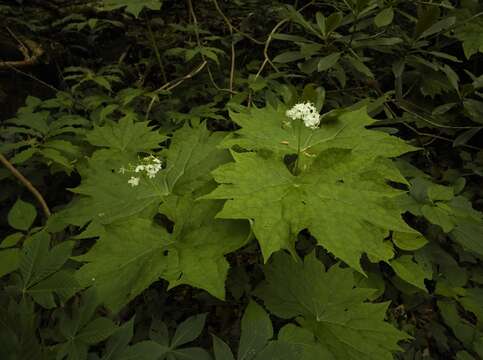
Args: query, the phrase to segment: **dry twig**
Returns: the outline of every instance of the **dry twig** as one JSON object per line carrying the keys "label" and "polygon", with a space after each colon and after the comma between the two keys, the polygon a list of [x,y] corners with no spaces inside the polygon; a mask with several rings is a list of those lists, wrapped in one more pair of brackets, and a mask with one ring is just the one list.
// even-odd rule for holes
{"label": "dry twig", "polygon": [[15,168],[11,162],[0,153],[0,162],[31,192],[39,203],[46,218],[50,217],[51,213],[49,208],[46,202],[43,197],[40,193],[35,187],[20,171]]}
{"label": "dry twig", "polygon": [[31,66],[37,63],[40,58],[44,53],[44,51],[41,45],[31,40],[20,41],[16,35],[8,28],[7,29],[12,37],[17,41],[18,45],[18,50],[23,54],[24,58],[23,60],[7,61],[0,61],[0,70],[6,69],[26,67]]}

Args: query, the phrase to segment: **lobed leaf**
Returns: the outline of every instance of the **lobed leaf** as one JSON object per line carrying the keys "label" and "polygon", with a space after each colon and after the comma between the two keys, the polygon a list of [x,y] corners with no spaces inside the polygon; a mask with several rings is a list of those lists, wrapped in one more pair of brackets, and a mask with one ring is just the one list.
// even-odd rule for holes
{"label": "lobed leaf", "polygon": [[407,335],[385,322],[384,318],[388,303],[373,304],[364,302],[374,290],[355,287],[352,270],[342,268],[336,265],[327,270],[313,253],[306,257],[304,261],[295,262],[288,254],[279,253],[274,256],[272,262],[266,265],[265,272],[266,281],[256,290],[256,295],[262,298],[265,304],[271,312],[280,317],[287,319],[295,317],[302,328],[315,336],[316,341],[307,339],[311,343],[311,347],[320,348],[320,353],[329,353],[333,359],[392,359],[393,352],[401,350],[397,343],[402,340],[409,339]]}

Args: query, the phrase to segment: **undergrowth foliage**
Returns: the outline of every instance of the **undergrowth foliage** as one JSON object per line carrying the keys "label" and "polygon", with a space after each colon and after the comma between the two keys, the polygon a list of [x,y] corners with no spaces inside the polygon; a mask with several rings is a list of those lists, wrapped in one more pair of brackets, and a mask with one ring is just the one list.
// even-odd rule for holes
{"label": "undergrowth foliage", "polygon": [[[483,56],[483,7],[476,1],[438,1],[333,0],[329,1],[113,0],[65,2],[60,1],[0,3],[0,15],[11,37],[0,36],[0,85],[6,74],[37,84],[44,90],[0,94],[4,101],[25,95],[24,105],[11,114],[0,113],[0,213],[0,347],[3,359],[213,359],[217,360],[406,359],[477,359],[483,356],[483,227],[481,131],[483,127],[483,75],[479,66]],[[3,58],[2,43],[17,47],[26,60]],[[38,69],[55,67],[55,76],[39,76]]]}

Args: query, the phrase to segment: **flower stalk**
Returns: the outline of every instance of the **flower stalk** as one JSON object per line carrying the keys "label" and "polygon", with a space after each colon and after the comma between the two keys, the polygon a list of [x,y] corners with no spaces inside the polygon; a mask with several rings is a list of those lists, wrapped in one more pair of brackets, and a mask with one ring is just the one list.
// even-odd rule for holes
{"label": "flower stalk", "polygon": [[304,103],[299,103],[295,105],[290,109],[286,111],[286,116],[294,121],[298,120],[297,129],[297,153],[293,169],[294,176],[299,173],[299,169],[301,150],[301,145],[302,131],[303,125],[308,128],[313,130],[317,129],[320,123],[320,116],[315,106],[309,102]]}

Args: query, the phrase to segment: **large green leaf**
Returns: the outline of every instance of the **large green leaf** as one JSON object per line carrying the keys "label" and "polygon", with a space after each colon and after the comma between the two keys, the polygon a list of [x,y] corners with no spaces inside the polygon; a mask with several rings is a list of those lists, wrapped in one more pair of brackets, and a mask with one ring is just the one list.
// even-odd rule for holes
{"label": "large green leaf", "polygon": [[112,122],[100,127],[96,127],[86,135],[87,140],[93,145],[103,148],[96,151],[84,166],[80,166],[79,170],[82,176],[82,183],[72,191],[80,195],[74,199],[68,208],[56,214],[49,221],[49,226],[55,227],[60,224],[71,224],[82,226],[91,220],[103,224],[108,224],[138,213],[159,202],[161,197],[168,193],[163,177],[159,177],[151,181],[143,181],[134,189],[127,183],[130,175],[118,173],[120,168],[126,168],[137,161],[138,153],[149,152],[159,147],[161,142],[166,140],[166,136],[162,135],[144,122],[134,122],[133,116],[126,116],[117,123]]}
{"label": "large green leaf", "polygon": [[95,126],[94,129],[86,134],[86,139],[92,144],[99,147],[104,147],[121,152],[132,153],[136,154],[144,151],[146,152],[159,147],[160,143],[166,140],[166,136],[161,134],[148,125],[148,122],[135,122],[135,117],[132,115],[127,115],[116,123],[110,122],[103,126]]}
{"label": "large green leaf", "polygon": [[162,277],[164,273],[170,269],[177,269],[177,253],[168,247],[172,242],[169,235],[164,228],[154,225],[150,219],[134,218],[109,225],[104,227],[96,243],[90,251],[83,255],[76,257],[77,260],[87,263],[77,271],[76,276],[81,284],[85,286],[94,285],[97,289],[99,297],[104,304],[116,311],[153,283]]}
{"label": "large green leaf", "polygon": [[[217,148],[225,133],[211,133],[204,125],[197,128],[184,127],[175,132],[170,147],[166,152],[166,163],[155,179],[142,179],[135,188],[128,184],[128,179],[133,174],[120,174],[118,169],[136,161],[138,151],[148,151],[165,137],[148,128],[145,122],[127,126],[121,122],[98,128],[91,133],[90,141],[97,146],[105,146],[110,148],[96,151],[81,171],[83,183],[71,191],[81,195],[76,197],[69,207],[55,215],[50,221],[50,226],[54,227],[60,224],[71,224],[82,226],[90,220],[102,224],[107,224],[136,215],[160,203],[164,197],[172,193],[180,194],[190,193],[212,181],[211,171],[219,165],[229,161],[230,157],[227,150]],[[130,131],[137,133],[132,126],[143,124],[137,137],[131,137]]]}
{"label": "large green leaf", "polygon": [[[80,237],[100,236],[95,246],[78,260],[87,262],[78,273],[78,277],[84,286],[98,284],[100,297],[112,308],[118,309],[160,277],[167,279],[171,285],[188,284],[205,289],[217,297],[224,298],[224,282],[228,268],[224,255],[243,245],[248,233],[246,223],[233,221],[214,220],[214,216],[221,206],[220,202],[210,201],[194,203],[191,193],[198,191],[209,183],[214,183],[210,171],[231,159],[228,150],[216,148],[223,137],[223,133],[212,133],[203,126],[196,128],[186,126],[176,131],[166,152],[166,163],[155,179],[142,179],[137,187],[130,186],[127,181],[130,175],[119,174],[118,169],[122,166],[126,167],[137,151],[145,151],[159,142],[159,135],[153,135],[152,146],[124,133],[129,132],[122,123],[101,127],[92,132],[90,140],[93,144],[110,148],[96,151],[81,172],[83,179],[81,185],[72,190],[79,195],[67,209],[57,214],[50,224],[73,224],[82,226],[91,221],[90,225]],[[161,211],[175,222],[175,232],[171,238],[164,229],[152,225],[148,219],[153,216],[159,203],[163,203]],[[151,130],[144,125],[143,132],[148,135]],[[118,271],[125,273],[123,277],[116,276]],[[169,253],[168,257],[163,256],[163,251]],[[154,266],[146,265],[153,260]]]}
{"label": "large green leaf", "polygon": [[408,233],[415,232],[401,218],[401,212],[393,198],[403,193],[387,185],[386,179],[396,179],[397,175],[391,165],[384,161],[375,160],[367,163],[352,155],[351,150],[327,149],[315,160],[310,170],[298,176],[292,175],[283,162],[277,159],[262,157],[254,153],[233,153],[235,162],[223,166],[214,171],[215,178],[221,185],[205,198],[228,199],[224,207],[217,217],[229,219],[250,219],[253,223],[253,230],[261,246],[264,259],[268,260],[271,254],[281,249],[293,250],[295,240],[298,233],[306,227],[321,245],[355,269],[362,271],[359,261],[362,254],[367,253],[373,261],[388,260],[394,256],[392,244],[383,241],[390,229]]}
{"label": "large green leaf", "polygon": [[164,214],[175,223],[173,234],[173,244],[179,255],[179,273],[174,273],[172,278],[168,278],[171,288],[180,284],[186,284],[206,290],[216,297],[224,299],[225,293],[225,281],[229,266],[224,255],[237,249],[244,245],[249,233],[248,223],[243,221],[215,219],[215,215],[222,208],[222,201],[195,201],[191,195],[179,196],[173,196],[167,198],[160,208],[160,212]]}
{"label": "large green leaf", "polygon": [[196,128],[192,128],[187,125],[176,131],[172,139],[171,144],[167,153],[167,161],[166,170],[164,174],[169,191],[178,195],[182,194],[191,193],[213,179],[210,172],[218,166],[231,160],[228,151],[218,148],[219,144],[226,135],[222,132],[211,133],[204,124]]}
{"label": "large green leaf", "polygon": [[272,313],[284,319],[297,318],[297,322],[305,329],[314,334],[317,341],[311,345],[322,348],[321,353],[326,352],[330,353],[334,359],[348,360],[375,359],[392,359],[392,353],[399,350],[398,342],[409,337],[383,320],[389,303],[379,303],[375,304],[364,302],[375,290],[363,288],[356,288],[352,270],[342,268],[336,265],[326,271],[322,263],[317,259],[313,253],[303,261],[295,262],[287,253],[277,253],[271,263],[266,265],[265,274],[266,280],[256,291],[256,295],[262,298],[265,304]]}
{"label": "large green leaf", "polygon": [[275,109],[269,107],[261,109],[254,108],[249,112],[231,113],[231,118],[242,128],[235,132],[224,141],[224,146],[229,147],[236,145],[248,150],[254,150],[267,149],[281,155],[296,154],[298,149],[299,133],[300,129],[300,150],[303,157],[311,158],[317,155],[322,151],[329,148],[336,148],[351,149],[361,157],[368,160],[378,156],[389,157],[394,157],[416,149],[398,138],[382,132],[365,128],[376,121],[368,116],[365,108],[353,111],[344,111],[327,116],[327,120],[323,121],[319,128],[313,129],[303,127],[299,129],[299,122],[292,122],[285,114],[285,108]]}
{"label": "large green leaf", "polygon": [[[102,224],[109,224],[140,213],[147,208],[155,206],[160,202],[162,197],[168,193],[161,178],[157,178],[152,181],[143,181],[135,188],[128,184],[129,176],[117,172],[122,163],[106,159],[100,159],[96,157],[97,152],[94,157],[88,161],[88,166],[83,172],[83,181],[79,186],[71,190],[81,196],[75,197],[72,203],[64,210],[54,215],[50,223],[74,224],[81,227],[90,221]],[[129,158],[125,157],[127,163]],[[103,153],[107,155],[108,151]]]}

